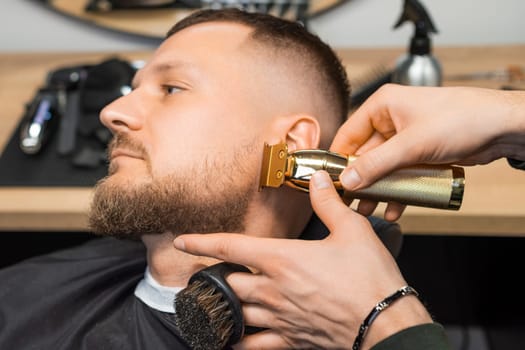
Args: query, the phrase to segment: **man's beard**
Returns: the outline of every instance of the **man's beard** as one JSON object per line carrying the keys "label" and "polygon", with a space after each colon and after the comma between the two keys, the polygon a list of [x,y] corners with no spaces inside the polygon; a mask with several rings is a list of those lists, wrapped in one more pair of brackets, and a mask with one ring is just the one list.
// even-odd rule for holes
{"label": "man's beard", "polygon": [[[240,232],[244,230],[245,219],[251,198],[257,187],[256,169],[245,169],[245,162],[253,158],[254,146],[246,147],[239,147],[239,151],[228,159],[218,159],[211,155],[205,159],[200,159],[200,165],[191,168],[181,167],[182,171],[143,183],[133,184],[131,180],[125,183],[113,183],[110,176],[97,183],[89,215],[89,226],[94,233],[101,235],[132,239],[138,239],[145,234],[158,234],[169,232],[174,234],[220,232]],[[125,145],[125,141],[116,142]],[[145,161],[150,162],[146,156]]]}

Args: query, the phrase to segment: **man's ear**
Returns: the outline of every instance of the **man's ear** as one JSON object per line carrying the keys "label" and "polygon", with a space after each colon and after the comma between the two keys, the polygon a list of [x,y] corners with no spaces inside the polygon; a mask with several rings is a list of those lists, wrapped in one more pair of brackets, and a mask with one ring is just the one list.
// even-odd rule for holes
{"label": "man's ear", "polygon": [[285,142],[287,143],[289,152],[301,149],[315,149],[319,147],[321,130],[317,119],[308,115],[299,115],[290,127],[286,136]]}
{"label": "man's ear", "polygon": [[313,116],[305,114],[298,114],[296,115],[290,115],[278,119],[277,124],[273,126],[278,128],[278,134],[280,134],[281,142],[283,139],[286,143],[290,152],[301,149],[315,149],[319,147],[321,130],[319,123]]}

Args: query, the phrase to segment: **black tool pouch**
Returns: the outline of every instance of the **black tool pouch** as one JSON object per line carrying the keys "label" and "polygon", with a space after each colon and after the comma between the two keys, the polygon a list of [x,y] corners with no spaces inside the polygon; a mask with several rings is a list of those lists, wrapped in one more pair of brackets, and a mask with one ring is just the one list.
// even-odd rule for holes
{"label": "black tool pouch", "polygon": [[49,72],[43,85],[37,89],[32,100],[28,102],[20,122],[0,157],[0,186],[91,186],[107,174],[106,148],[111,136],[110,131],[100,122],[99,115],[102,108],[131,90],[131,82],[136,70],[130,62],[116,57],[112,57],[95,64],[91,64],[61,67]]}

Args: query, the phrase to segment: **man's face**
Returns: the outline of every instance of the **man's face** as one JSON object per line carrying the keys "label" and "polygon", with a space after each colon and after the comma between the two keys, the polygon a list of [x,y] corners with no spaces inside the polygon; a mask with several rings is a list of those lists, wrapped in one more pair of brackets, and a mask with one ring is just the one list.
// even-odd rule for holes
{"label": "man's face", "polygon": [[189,27],[173,35],[163,43],[146,66],[137,73],[132,92],[109,105],[101,113],[101,121],[114,132],[115,138],[109,148],[110,165],[109,176],[97,185],[90,216],[90,224],[94,232],[122,237],[136,237],[146,233],[160,233],[171,231],[176,234],[191,232],[241,231],[251,195],[256,192],[265,124],[253,102],[254,91],[248,56],[243,52],[242,45],[252,29],[238,24],[211,22]]}

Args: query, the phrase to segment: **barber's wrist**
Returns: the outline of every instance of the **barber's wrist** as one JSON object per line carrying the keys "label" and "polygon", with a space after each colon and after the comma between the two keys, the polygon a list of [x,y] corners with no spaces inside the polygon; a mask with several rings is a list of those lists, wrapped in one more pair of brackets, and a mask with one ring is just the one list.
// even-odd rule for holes
{"label": "barber's wrist", "polygon": [[520,160],[525,160],[525,91],[507,91],[504,101],[499,106],[500,110],[499,117],[499,126],[502,128],[503,132],[496,141],[504,146],[506,152],[503,156]]}
{"label": "barber's wrist", "polygon": [[433,322],[432,318],[417,296],[411,295],[402,298],[398,300],[385,310],[381,312],[371,325],[363,342],[361,349],[367,350],[382,340],[404,329],[414,326]]}

